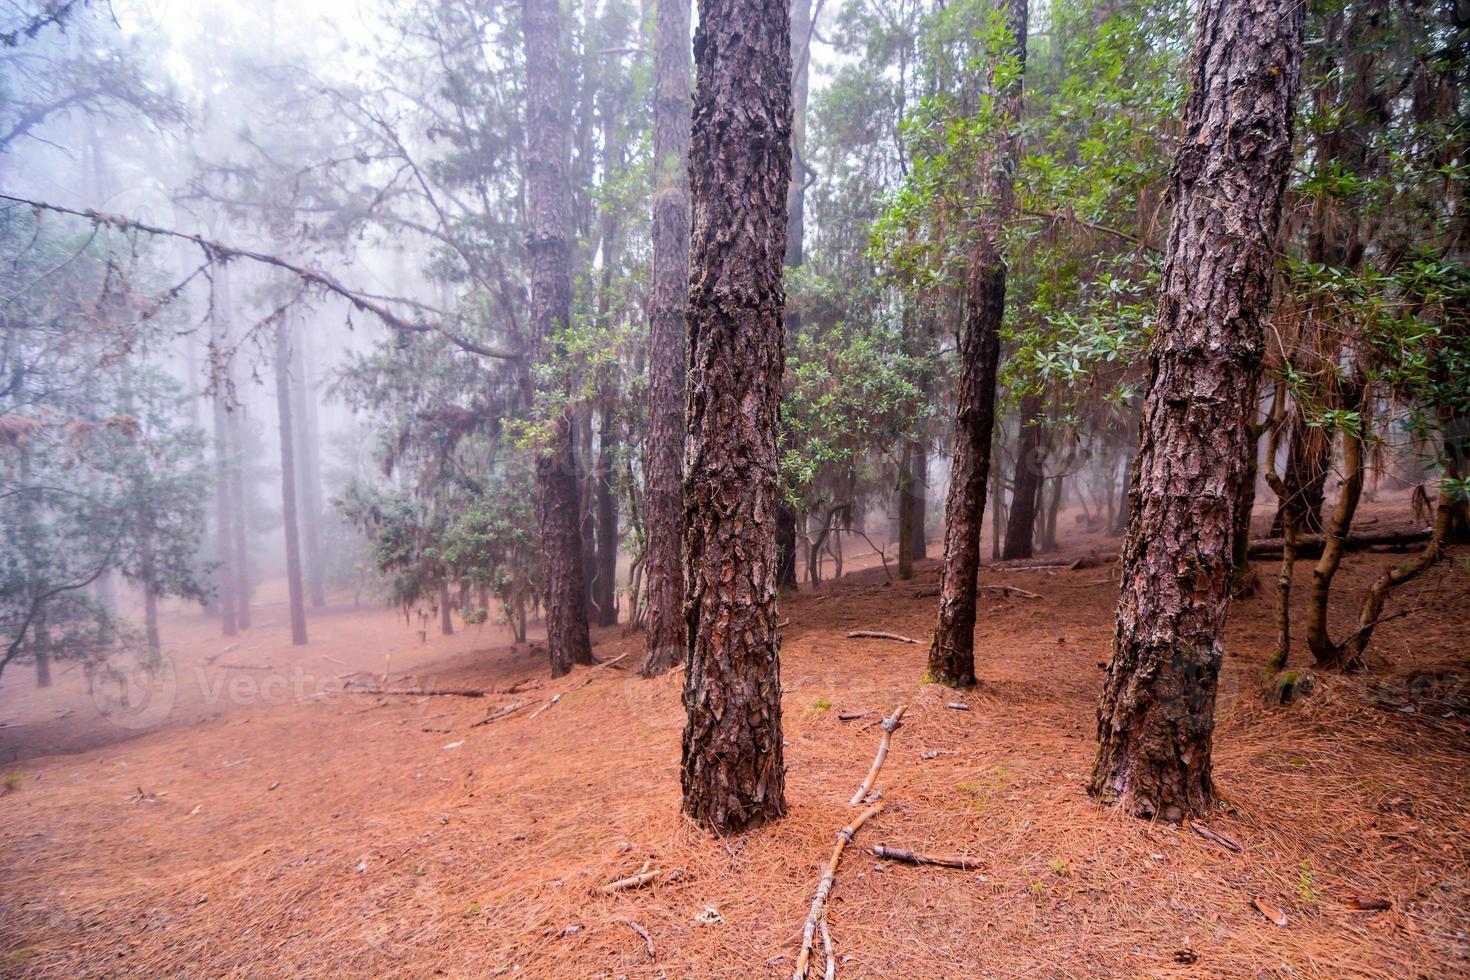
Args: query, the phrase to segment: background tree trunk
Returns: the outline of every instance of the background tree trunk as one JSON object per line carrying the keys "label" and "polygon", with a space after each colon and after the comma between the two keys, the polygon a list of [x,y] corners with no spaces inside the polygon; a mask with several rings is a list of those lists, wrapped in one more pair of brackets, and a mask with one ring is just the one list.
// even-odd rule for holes
{"label": "background tree trunk", "polygon": [[299,530],[296,508],[297,495],[293,435],[290,369],[291,365],[291,329],[288,317],[281,317],[275,328],[275,376],[278,412],[281,467],[282,513],[291,630],[293,645],[305,645],[307,641]]}
{"label": "background tree trunk", "polygon": [[593,596],[599,627],[617,624],[616,581],[618,550],[618,519],[612,472],[615,452],[615,423],[605,403],[599,415],[598,456],[596,486],[596,574]]}
{"label": "background tree trunk", "polygon": [[[228,391],[222,379],[216,378],[212,391],[213,441],[215,488],[216,547],[219,564],[215,580],[222,633],[227,636],[237,635],[235,542],[234,523],[237,517],[233,507],[231,449],[229,440]],[[216,364],[224,352],[226,341],[220,318],[214,315],[211,319],[211,349]]]}
{"label": "background tree trunk", "polygon": [[[527,410],[535,405],[530,374],[533,363],[548,361],[560,334],[569,324],[571,296],[570,259],[567,229],[571,195],[566,178],[568,123],[560,92],[561,29],[559,0],[522,0],[527,87],[526,194],[531,281],[530,330],[532,339],[529,362],[522,358],[521,381]],[[545,616],[551,673],[555,677],[567,673],[573,664],[592,664],[581,550],[580,505],[573,422],[568,405],[554,406],[548,443],[537,452],[536,470],[546,586]]]}
{"label": "background tree trunk", "polygon": [[647,652],[642,669],[645,677],[663,673],[686,657],[687,640],[684,621],[683,536],[684,532],[682,474],[687,361],[685,309],[688,297],[689,210],[688,167],[691,107],[690,0],[656,0],[654,68],[654,138],[655,186],[652,205],[652,274],[649,304],[650,342],[648,447],[645,468],[646,498]]}
{"label": "background tree trunk", "polygon": [[1216,688],[1229,593],[1235,509],[1246,467],[1247,429],[1254,411],[1262,348],[1262,317],[1270,306],[1273,249],[1291,157],[1293,110],[1300,70],[1304,5],[1204,0],[1198,15],[1184,128],[1171,177],[1172,216],[1132,494],[1130,523],[1121,558],[1122,583],[1111,663],[1099,707],[1098,751],[1088,791],[1141,817],[1174,820],[1208,814],[1214,804],[1210,752]]}
{"label": "background tree trunk", "polygon": [[689,322],[688,470],[686,474],[689,657],[684,696],[688,719],[683,738],[681,777],[684,812],[716,833],[741,832],[785,813],[775,533],[779,465],[777,435],[782,373],[786,197],[790,175],[791,69],[789,19],[785,0],[700,0],[700,25],[694,48],[698,70],[690,169],[693,212]]}
{"label": "background tree trunk", "polygon": [[1032,558],[1035,538],[1035,519],[1042,490],[1042,421],[1038,418],[1042,409],[1041,395],[1027,391],[1022,397],[1020,404],[1020,431],[1014,469],[1012,499],[1002,555],[1003,560]]}
{"label": "background tree trunk", "polygon": [[973,636],[981,535],[994,426],[996,380],[999,358],[999,329],[1004,315],[1006,268],[998,240],[1002,224],[1011,207],[1017,146],[1015,128],[1019,116],[1027,41],[1028,7],[1026,0],[1010,0],[1004,14],[1011,45],[1009,55],[1021,66],[1012,83],[999,93],[1002,132],[994,149],[981,164],[980,185],[988,202],[969,261],[960,354],[960,375],[956,395],[955,452],[947,505],[943,564],[941,572],[938,621],[928,655],[928,679],[955,687],[974,684]]}
{"label": "background tree trunk", "polygon": [[295,402],[296,446],[299,465],[298,502],[304,552],[307,593],[312,608],[321,609],[325,606],[324,585],[325,574],[321,539],[322,501],[319,435],[317,426],[315,397],[309,378],[310,360],[307,353],[308,330],[298,330],[293,348],[293,368],[292,377]]}
{"label": "background tree trunk", "polygon": [[440,582],[439,599],[441,626],[441,634],[445,636],[452,636],[454,632],[451,593],[448,580],[446,579]]}

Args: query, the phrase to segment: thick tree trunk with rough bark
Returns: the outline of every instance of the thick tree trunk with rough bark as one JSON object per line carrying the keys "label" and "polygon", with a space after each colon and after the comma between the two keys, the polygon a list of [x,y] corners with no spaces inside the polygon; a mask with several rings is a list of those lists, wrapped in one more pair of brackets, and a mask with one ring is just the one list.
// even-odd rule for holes
{"label": "thick tree trunk with rough bark", "polygon": [[798,553],[797,518],[795,510],[784,500],[779,500],[777,506],[776,524],[777,544],[777,589],[789,589],[795,591],[798,587]]}
{"label": "thick tree trunk with rough bark", "polygon": [[995,393],[999,356],[999,330],[1005,310],[1006,268],[999,241],[1001,227],[1011,207],[1017,148],[1016,122],[1019,117],[1026,49],[1028,14],[1027,0],[1010,0],[1004,15],[1011,46],[1009,53],[1022,67],[1000,96],[1002,131],[996,145],[982,162],[978,181],[986,199],[968,266],[964,318],[960,340],[960,375],[956,393],[955,450],[946,514],[943,562],[941,571],[938,621],[928,653],[928,679],[953,686],[970,686],[975,682],[973,647],[981,535],[995,417]]}
{"label": "thick tree trunk with rough bark", "polygon": [[1247,429],[1254,411],[1262,348],[1262,318],[1270,306],[1274,246],[1291,159],[1293,108],[1300,72],[1304,6],[1256,0],[1204,0],[1199,10],[1184,124],[1171,177],[1172,214],[1133,485],[1130,523],[1121,558],[1122,590],[1117,610],[1113,655],[1099,707],[1099,747],[1088,791],[1140,817],[1175,821],[1212,810],[1211,748],[1216,692],[1230,582],[1235,508],[1246,466]]}
{"label": "thick tree trunk with rough bark", "polygon": [[689,318],[688,466],[686,471],[688,668],[683,696],[688,719],[684,733],[681,774],[684,812],[715,833],[741,832],[785,813],[776,574],[777,431],[783,362],[783,262],[791,143],[789,16],[785,0],[700,0],[700,26],[695,45],[697,78],[690,171],[693,208]]}
{"label": "thick tree trunk with rough bark", "polygon": [[1035,540],[1035,519],[1042,486],[1043,463],[1040,415],[1043,403],[1039,394],[1029,392],[1022,396],[1020,404],[1020,431],[1015,462],[1012,498],[1002,555],[1003,560],[1025,559],[1033,557],[1033,544]]}
{"label": "thick tree trunk with rough bark", "polygon": [[688,167],[691,107],[690,0],[656,0],[654,106],[655,185],[652,208],[652,271],[649,303],[650,345],[648,447],[645,467],[647,546],[647,652],[642,669],[644,676],[660,675],[684,659],[687,649],[684,615],[682,463],[685,432],[686,316],[689,269],[689,212]]}
{"label": "thick tree trunk with rough bark", "polygon": [[283,317],[277,324],[275,332],[275,371],[281,468],[282,514],[292,642],[295,646],[307,644],[305,605],[297,512],[297,497],[290,371],[291,361],[291,330],[288,319]]}
{"label": "thick tree trunk with rough bark", "polygon": [[[571,197],[566,177],[568,122],[560,91],[561,14],[558,0],[522,0],[523,32],[526,61],[526,203],[531,282],[529,363],[524,357],[521,369],[523,393],[528,411],[532,404],[531,365],[549,360],[560,333],[569,325],[571,297],[570,258],[567,230]],[[574,428],[570,410],[565,404],[554,406],[546,445],[539,449],[535,463],[546,587],[545,612],[550,669],[554,677],[567,673],[574,664],[592,664],[581,548],[579,484],[574,446]]]}

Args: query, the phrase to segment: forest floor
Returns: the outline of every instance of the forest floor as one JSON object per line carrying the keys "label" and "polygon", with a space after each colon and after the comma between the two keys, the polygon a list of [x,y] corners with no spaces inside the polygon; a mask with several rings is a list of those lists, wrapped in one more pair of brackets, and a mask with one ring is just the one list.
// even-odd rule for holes
{"label": "forest floor", "polygon": [[[305,662],[311,677],[382,668],[386,648],[395,645],[394,684],[498,690],[535,677],[539,687],[484,699],[342,693],[338,683],[281,697],[181,698],[181,714],[156,732],[107,735],[106,720],[60,742],[57,693],[28,694],[25,670],[5,673],[0,718],[32,720],[0,734],[0,760],[20,755],[0,803],[0,973],[16,976],[790,977],[816,883],[880,739],[874,721],[908,703],[879,783],[887,809],[861,829],[839,869],[829,917],[840,977],[1091,976],[1444,977],[1470,971],[1470,576],[1462,549],[1392,600],[1416,611],[1379,628],[1372,670],[1358,678],[1324,677],[1311,694],[1282,708],[1263,705],[1261,675],[1273,633],[1270,589],[1232,607],[1215,742],[1215,774],[1225,808],[1207,824],[1240,844],[1235,853],[1183,827],[1142,823],[1096,805],[1084,793],[1116,590],[1116,567],[982,572],[983,583],[1014,585],[1042,598],[985,592],[977,634],[978,688],[962,693],[919,683],[927,645],[846,637],[849,630],[878,629],[926,640],[934,614],[932,562],[913,583],[888,585],[874,568],[782,601],[787,818],[739,839],[712,839],[679,817],[680,672],[649,682],[635,676],[641,641],[615,628],[599,633],[596,655],[621,662],[549,681],[540,644],[487,646],[489,631],[428,640],[385,612],[340,610],[313,620],[313,646],[293,652],[278,625],[222,641],[198,615],[172,614],[165,633],[188,669],[235,641],[210,667],[248,656],[254,691]],[[1361,552],[1345,562],[1333,615],[1344,630],[1355,597],[1394,556]],[[977,858],[978,872],[878,862],[867,849],[878,844]],[[606,896],[598,887],[646,867],[664,872],[653,886]],[[527,706],[487,725],[474,723],[522,701]],[[1285,927],[1269,922],[1254,900],[1285,915]],[[1381,912],[1353,909],[1357,901],[1389,903]]]}

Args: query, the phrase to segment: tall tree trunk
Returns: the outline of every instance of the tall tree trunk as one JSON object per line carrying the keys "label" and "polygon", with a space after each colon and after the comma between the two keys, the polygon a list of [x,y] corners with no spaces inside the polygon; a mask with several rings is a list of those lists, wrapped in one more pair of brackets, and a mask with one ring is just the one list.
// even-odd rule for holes
{"label": "tall tree trunk", "polygon": [[1057,550],[1057,523],[1065,492],[1065,474],[1059,474],[1050,481],[1051,490],[1049,502],[1046,504],[1044,520],[1040,536],[1040,547],[1043,552],[1052,552]]}
{"label": "tall tree trunk", "polygon": [[[1346,545],[1361,497],[1365,474],[1365,449],[1362,431],[1346,431],[1342,432],[1343,452],[1343,483],[1331,515],[1324,528],[1325,535],[1322,552],[1312,571],[1312,580],[1308,595],[1305,635],[1308,648],[1317,666],[1327,669],[1353,668],[1360,665],[1349,648],[1332,640],[1329,623],[1329,603],[1332,586],[1346,550]],[[1355,374],[1343,382],[1338,398],[1343,409],[1362,415],[1366,402],[1364,381]]]}
{"label": "tall tree trunk", "polygon": [[617,624],[616,581],[618,550],[618,514],[613,479],[615,424],[608,407],[605,403],[600,413],[598,460],[596,487],[597,573],[594,591],[594,602],[600,627]]}
{"label": "tall tree trunk", "polygon": [[[561,19],[559,0],[522,0],[526,74],[526,204],[531,280],[530,325],[532,340],[529,361],[522,359],[521,382],[527,410],[534,404],[531,376],[532,363],[548,362],[570,322],[571,289],[569,244],[566,236],[571,197],[566,178],[568,122],[560,91]],[[546,623],[550,670],[554,677],[567,673],[574,664],[592,664],[581,551],[579,484],[574,446],[575,433],[570,407],[564,404],[554,407],[548,444],[537,452],[536,468],[546,587]],[[565,401],[566,391],[555,393]]]}
{"label": "tall tree trunk", "polygon": [[715,833],[741,832],[785,813],[775,534],[779,463],[777,439],[782,373],[786,197],[790,177],[791,73],[789,16],[785,0],[700,0],[700,24],[695,46],[697,77],[690,170],[693,207],[689,325],[688,469],[685,475],[688,580],[686,610],[689,650],[684,699],[688,718],[683,737],[681,776],[684,812]]}
{"label": "tall tree trunk", "polygon": [[292,416],[290,371],[291,359],[291,330],[289,318],[282,317],[275,328],[275,371],[281,464],[282,512],[292,643],[297,646],[307,644],[307,635],[298,524],[296,508],[297,498]]}
{"label": "tall tree trunk", "polygon": [[1132,493],[1130,525],[1121,556],[1122,588],[1117,610],[1113,655],[1099,707],[1098,751],[1088,791],[1138,816],[1175,821],[1212,810],[1211,747],[1217,681],[1229,593],[1235,508],[1246,466],[1246,430],[1254,410],[1262,347],[1262,317],[1269,308],[1275,239],[1291,160],[1293,110],[1300,70],[1305,5],[1201,0],[1184,125],[1171,177],[1172,216]]}
{"label": "tall tree trunk", "polygon": [[924,439],[911,441],[908,447],[908,457],[911,468],[909,474],[909,487],[912,500],[909,512],[910,525],[911,561],[919,561],[927,558],[927,542],[926,537],[928,468],[927,445]]}
{"label": "tall tree trunk", "polygon": [[[243,405],[235,405],[225,414],[228,433],[228,476],[229,508],[232,514],[230,551],[227,560],[233,563],[235,622],[240,630],[250,628],[252,591],[248,550],[249,518],[244,473],[246,454]],[[226,347],[232,342],[231,330],[234,313],[232,283],[232,276],[228,267],[222,267],[217,275],[219,333]],[[234,389],[234,365],[232,356],[222,367],[223,375],[216,383],[225,385],[226,400]]]}
{"label": "tall tree trunk", "polygon": [[897,562],[899,580],[910,580],[913,575],[913,517],[914,495],[912,483],[911,443],[905,443],[898,467],[897,502],[898,547]]}
{"label": "tall tree trunk", "polygon": [[448,579],[443,579],[440,584],[439,597],[441,628],[441,634],[445,636],[452,636],[454,632],[451,594]]}
{"label": "tall tree trunk", "polygon": [[688,167],[691,107],[690,0],[656,0],[654,68],[654,136],[655,186],[652,205],[652,271],[649,304],[650,334],[649,413],[645,478],[647,558],[646,621],[647,650],[642,669],[643,676],[657,676],[684,659],[687,645],[684,618],[682,458],[685,432],[686,312],[688,293],[689,214]]}
{"label": "tall tree trunk", "polygon": [[307,591],[312,608],[321,609],[325,606],[324,585],[325,574],[321,539],[322,497],[319,458],[319,435],[317,425],[315,399],[310,382],[306,331],[299,330],[293,350],[294,368],[292,376],[295,405],[296,440],[297,458],[300,463],[298,512],[301,517]]}
{"label": "tall tree trunk", "polygon": [[1020,430],[1014,471],[1012,499],[1002,555],[1003,560],[1032,558],[1035,538],[1035,518],[1043,481],[1042,421],[1039,417],[1042,410],[1042,400],[1039,393],[1028,392],[1022,396],[1020,404]]}
{"label": "tall tree trunk", "polygon": [[[233,506],[231,449],[229,437],[228,391],[223,378],[215,377],[212,388],[213,440],[215,489],[216,545],[219,563],[216,580],[221,627],[225,636],[237,635],[237,594],[234,523],[238,518]],[[227,342],[219,316],[211,316],[211,360],[217,370]]]}
{"label": "tall tree trunk", "polygon": [[953,686],[969,686],[975,683],[973,647],[981,534],[994,427],[996,379],[999,359],[999,329],[1004,315],[1006,267],[999,240],[1001,228],[1011,209],[1017,148],[1017,134],[1027,42],[1028,0],[1010,0],[1004,13],[1010,57],[1018,67],[1012,81],[996,94],[1000,101],[999,135],[996,146],[982,158],[979,182],[987,202],[968,265],[963,327],[960,342],[960,376],[956,392],[955,453],[947,502],[943,565],[941,571],[938,620],[928,656],[928,679]]}

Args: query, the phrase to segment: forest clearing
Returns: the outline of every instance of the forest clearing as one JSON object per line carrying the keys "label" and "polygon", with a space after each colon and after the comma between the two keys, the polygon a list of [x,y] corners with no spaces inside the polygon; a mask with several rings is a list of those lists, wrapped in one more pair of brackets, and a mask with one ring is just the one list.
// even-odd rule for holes
{"label": "forest clearing", "polygon": [[1046,978],[1081,977],[1470,977],[1470,4],[1465,0],[245,0],[5,0],[0,3],[0,975],[22,977]]}
{"label": "forest clearing", "polygon": [[[352,694],[222,712],[218,718],[71,755],[28,761],[0,813],[7,975],[167,975],[207,970],[213,975],[703,977],[790,976],[814,883],[879,739],[872,721],[908,703],[879,782],[888,808],[859,832],[838,873],[830,933],[843,976],[1452,976],[1463,972],[1470,947],[1470,743],[1463,638],[1470,612],[1470,574],[1451,564],[1415,584],[1410,602],[1440,610],[1384,626],[1385,670],[1359,682],[1336,678],[1285,709],[1261,704],[1259,678],[1273,639],[1269,600],[1244,601],[1231,618],[1215,759],[1225,810],[1207,824],[1241,846],[1238,853],[1178,826],[1141,824],[1092,805],[1084,790],[1114,567],[996,572],[988,578],[1042,597],[986,597],[977,638],[991,654],[972,693],[913,683],[920,647],[844,635],[864,627],[920,635],[933,616],[933,568],[922,568],[913,585],[886,585],[876,568],[788,599],[782,678],[791,779],[788,817],[733,843],[703,836],[678,816],[679,679],[642,682],[625,659],[533,720],[529,710],[477,729],[473,723],[522,700],[543,701],[592,669],[524,693],[473,699]],[[540,672],[536,642],[454,653],[414,675],[426,689],[504,689]],[[873,845],[972,856],[979,871],[916,867],[874,858]],[[599,888],[649,864],[665,876],[647,887],[604,896]],[[605,662],[638,646],[617,629],[601,631],[594,653]],[[1377,556],[1352,574],[1355,589],[1392,557]],[[24,744],[24,731],[0,731],[0,752]],[[1287,917],[1278,927],[1252,903],[1259,897]],[[10,718],[18,695],[6,684],[0,714]]]}

